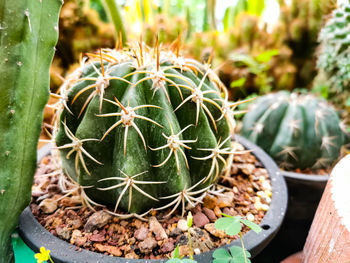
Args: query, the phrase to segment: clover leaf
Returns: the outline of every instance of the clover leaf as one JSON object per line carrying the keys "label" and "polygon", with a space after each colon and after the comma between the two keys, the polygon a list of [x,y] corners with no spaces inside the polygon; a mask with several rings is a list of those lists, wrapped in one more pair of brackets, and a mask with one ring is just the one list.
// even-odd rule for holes
{"label": "clover leaf", "polygon": [[260,226],[251,221],[245,219],[241,219],[240,222],[248,227],[256,233],[260,233],[262,230]]}
{"label": "clover leaf", "polygon": [[251,263],[250,259],[251,255],[248,251],[244,250],[240,247],[236,246],[232,246],[229,250],[230,250],[230,254],[226,249],[222,248],[218,249],[214,251],[213,256],[214,258],[213,263]]}
{"label": "clover leaf", "polygon": [[225,217],[219,218],[219,219],[215,221],[215,228],[219,230],[223,230],[228,235],[237,235],[241,230],[241,225],[240,223],[241,217],[234,217],[226,215],[223,216]]}
{"label": "clover leaf", "polygon": [[223,217],[216,220],[215,225],[216,229],[226,231],[224,232],[228,235],[234,235],[239,234],[240,231],[241,233],[241,223],[245,225],[257,233],[261,232],[261,227],[256,224],[248,220],[243,219],[239,216],[235,216],[235,217],[222,213]]}
{"label": "clover leaf", "polygon": [[197,263],[197,261],[189,259],[185,259],[173,258],[174,259],[170,259],[166,262],[169,263]]}

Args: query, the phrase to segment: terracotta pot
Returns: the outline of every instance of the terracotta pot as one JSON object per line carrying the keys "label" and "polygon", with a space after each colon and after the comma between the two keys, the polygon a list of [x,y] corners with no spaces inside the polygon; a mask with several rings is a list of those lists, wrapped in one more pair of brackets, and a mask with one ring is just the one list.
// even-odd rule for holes
{"label": "terracotta pot", "polygon": [[342,159],[341,159],[333,169],[315,216],[303,250],[302,262],[305,263],[329,262],[336,263],[341,263],[350,262],[350,197],[349,193],[350,185],[350,154],[349,154]]}

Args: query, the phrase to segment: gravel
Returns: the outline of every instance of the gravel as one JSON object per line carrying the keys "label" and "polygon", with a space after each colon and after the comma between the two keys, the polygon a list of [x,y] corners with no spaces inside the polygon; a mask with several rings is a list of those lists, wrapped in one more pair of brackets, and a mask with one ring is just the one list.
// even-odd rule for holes
{"label": "gravel", "polygon": [[[188,231],[191,232],[193,250],[198,254],[231,242],[238,237],[227,236],[223,231],[215,229],[214,223],[223,213],[235,216],[237,215],[259,224],[269,207],[272,198],[271,185],[267,171],[261,165],[251,153],[235,155],[230,177],[221,176],[216,187],[219,193],[206,195],[202,203],[191,209],[193,216],[193,225],[190,230],[188,228],[186,218],[180,217],[181,211],[178,211],[168,218],[163,217],[171,210],[161,211],[156,211],[142,220],[135,218],[126,219],[122,220],[106,212],[105,208],[94,207],[94,212],[86,207],[79,208],[81,202],[78,195],[72,195],[64,197],[58,186],[58,175],[42,176],[53,172],[55,168],[50,156],[43,158],[34,178],[31,208],[34,215],[43,226],[54,235],[66,240],[77,247],[118,257],[152,259],[167,258],[179,244],[180,254],[189,255],[188,240]],[[243,227],[243,233],[248,231],[248,227]],[[75,205],[76,209],[72,209]]]}

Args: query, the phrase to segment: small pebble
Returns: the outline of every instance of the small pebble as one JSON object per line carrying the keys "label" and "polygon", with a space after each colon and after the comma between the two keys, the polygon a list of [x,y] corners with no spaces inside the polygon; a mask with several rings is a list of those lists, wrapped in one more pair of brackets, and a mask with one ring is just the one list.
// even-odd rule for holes
{"label": "small pebble", "polygon": [[270,204],[272,200],[271,199],[270,197],[266,197],[265,200],[267,204]]}
{"label": "small pebble", "polygon": [[157,245],[157,243],[155,239],[151,237],[149,237],[144,240],[145,241],[140,242],[138,246],[141,252],[144,253],[148,253],[152,251],[152,249],[156,247]]}
{"label": "small pebble", "polygon": [[94,213],[89,217],[84,227],[84,230],[87,232],[91,232],[96,229],[104,227],[112,217],[111,215],[106,212],[102,210]]}
{"label": "small pebble", "polygon": [[262,188],[265,190],[271,190],[271,188],[272,190],[271,185],[269,181],[264,181],[262,184]]}
{"label": "small pebble", "polygon": [[218,206],[216,206],[213,211],[214,211],[215,215],[219,218],[223,216],[221,214],[222,212]]}
{"label": "small pebble", "polygon": [[149,230],[146,228],[142,226],[143,227],[141,227],[135,231],[134,236],[137,239],[142,241],[146,239],[148,235]]}
{"label": "small pebble", "polygon": [[177,228],[181,230],[182,232],[186,232],[188,229],[188,225],[186,220],[184,219],[180,219],[177,224]]}
{"label": "small pebble", "polygon": [[182,232],[179,228],[175,228],[175,229],[171,231],[169,235],[172,237],[174,237],[179,236]]}
{"label": "small pebble", "polygon": [[202,253],[201,252],[199,248],[196,248],[192,251],[194,251],[194,254],[198,255],[198,254]]}
{"label": "small pebble", "polygon": [[271,198],[272,194],[273,193],[269,190],[265,190],[266,197],[267,196]]}
{"label": "small pebble", "polygon": [[204,226],[205,230],[206,230],[212,235],[219,238],[224,238],[226,235],[224,231],[222,230],[220,230],[216,229],[215,225],[214,223],[210,223]]}
{"label": "small pebble", "polygon": [[254,205],[257,210],[262,210],[262,203],[260,202],[255,202]]}
{"label": "small pebble", "polygon": [[265,204],[262,204],[261,206],[261,210],[266,211],[270,210],[269,209],[269,205]]}
{"label": "small pebble", "polygon": [[248,212],[246,216],[247,220],[248,220],[252,222],[254,222],[255,218],[253,214],[249,213]]}
{"label": "small pebble", "polygon": [[193,223],[195,226],[200,228],[205,226],[205,225],[209,223],[209,219],[208,218],[204,213],[200,212],[196,213],[193,217]]}
{"label": "small pebble", "polygon": [[223,196],[219,196],[218,200],[217,201],[217,205],[221,208],[227,207],[231,207],[233,203],[234,197],[234,193],[230,192],[224,192],[226,193]]}
{"label": "small pebble", "polygon": [[217,220],[217,216],[215,215],[214,211],[205,207],[203,209],[204,214],[207,216],[210,221],[215,222]]}
{"label": "small pebble", "polygon": [[57,208],[57,201],[49,198],[46,199],[45,199],[39,204],[39,208],[45,213],[49,214],[54,212]]}
{"label": "small pebble", "polygon": [[257,196],[261,198],[265,198],[266,195],[264,191],[258,191],[257,194]]}
{"label": "small pebble", "polygon": [[165,242],[161,248],[161,252],[164,253],[168,253],[173,251],[175,247],[174,248],[174,243],[172,242],[166,242],[166,244]]}
{"label": "small pebble", "polygon": [[155,216],[151,216],[149,220],[150,230],[151,231],[154,233],[157,239],[167,239],[168,237],[164,229]]}

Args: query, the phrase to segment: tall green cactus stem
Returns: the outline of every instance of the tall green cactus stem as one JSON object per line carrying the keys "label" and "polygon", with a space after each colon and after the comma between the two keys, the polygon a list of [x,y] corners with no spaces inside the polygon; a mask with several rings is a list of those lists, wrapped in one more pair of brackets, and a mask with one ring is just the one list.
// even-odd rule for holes
{"label": "tall green cactus stem", "polygon": [[[92,55],[90,60],[78,70],[80,77],[74,73],[68,80],[69,84],[61,88],[62,96],[66,98],[57,112],[59,128],[56,137],[57,148],[60,152],[64,172],[81,187],[86,203],[101,204],[111,207],[114,214],[125,217],[145,212],[149,209],[161,209],[172,208],[169,215],[181,204],[184,212],[185,203],[193,204],[200,201],[200,196],[210,188],[227,162],[226,158],[236,152],[231,147],[231,128],[234,124],[232,107],[236,106],[227,102],[227,91],[209,65],[181,57],[178,49],[174,52],[156,47],[152,49],[140,43],[137,47],[129,49],[109,50],[101,50],[99,56]],[[226,98],[222,98],[221,92],[226,93]],[[121,214],[127,212],[132,214]]]}
{"label": "tall green cactus stem", "polygon": [[270,94],[259,98],[255,103],[251,104],[250,111],[244,116],[242,134],[247,138],[259,145],[275,159],[279,163],[281,167],[290,169],[299,168],[303,169],[308,168],[324,168],[329,166],[340,154],[340,149],[344,142],[344,134],[341,128],[341,123],[334,109],[324,100],[316,98],[311,95],[300,95],[283,91],[275,94]]}
{"label": "tall green cactus stem", "polygon": [[115,37],[118,38],[119,42],[121,42],[125,43],[127,40],[127,36],[125,30],[125,28],[122,17],[120,13],[119,7],[118,3],[114,0],[103,0],[103,3],[107,11],[109,16],[113,23],[115,30]]}
{"label": "tall green cactus stem", "polygon": [[49,68],[53,57],[58,36],[58,16],[62,2],[58,0],[31,1],[27,0],[2,0],[0,4],[0,90],[1,97],[0,106],[0,160],[1,164],[0,177],[0,262],[14,262],[10,239],[10,235],[17,225],[20,213],[29,203],[30,199],[33,176],[36,165],[36,156],[37,144],[41,129],[41,125],[43,117],[42,112],[49,95]]}

